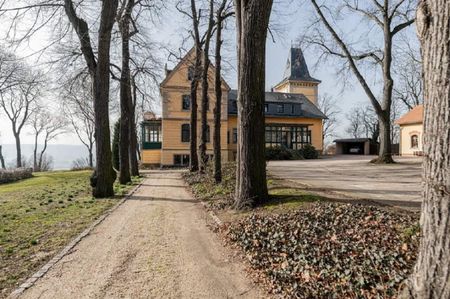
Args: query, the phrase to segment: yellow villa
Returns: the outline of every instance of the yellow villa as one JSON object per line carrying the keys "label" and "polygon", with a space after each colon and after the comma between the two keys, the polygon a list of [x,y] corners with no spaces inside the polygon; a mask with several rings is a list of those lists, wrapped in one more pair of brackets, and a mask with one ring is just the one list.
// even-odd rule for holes
{"label": "yellow villa", "polygon": [[[283,79],[270,92],[266,92],[265,98],[266,146],[280,146],[292,149],[300,149],[306,144],[311,144],[319,151],[323,149],[322,122],[326,117],[317,107],[319,80],[311,77],[301,49],[291,47]],[[190,118],[190,87],[192,76],[192,63],[195,57],[195,53],[192,49],[178,64],[173,70],[166,70],[166,77],[160,85],[160,91],[162,103],[162,114],[159,119],[150,113],[146,114],[142,123],[141,161],[143,165],[166,166],[184,166],[189,164]],[[237,124],[237,91],[231,89],[227,83],[222,79],[223,98],[222,103],[221,139],[222,161],[232,161],[236,159],[238,129]],[[207,153],[212,156],[213,111],[215,104],[214,84],[213,84],[215,68],[211,66],[209,70],[209,82],[208,136]],[[197,125],[200,132],[200,118]],[[200,85],[198,97],[200,100]]]}

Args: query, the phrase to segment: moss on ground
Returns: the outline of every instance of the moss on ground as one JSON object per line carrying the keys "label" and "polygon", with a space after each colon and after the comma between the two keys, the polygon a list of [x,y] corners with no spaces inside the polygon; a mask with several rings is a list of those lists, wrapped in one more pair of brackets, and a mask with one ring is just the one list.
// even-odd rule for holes
{"label": "moss on ground", "polygon": [[[32,178],[0,186],[0,298],[8,296],[11,290],[46,262],[95,219],[118,202],[119,197],[126,193],[132,186],[115,185],[116,197],[104,199],[96,199],[92,197],[89,182],[90,171],[56,171],[36,174]],[[134,184],[140,179],[136,178]]]}

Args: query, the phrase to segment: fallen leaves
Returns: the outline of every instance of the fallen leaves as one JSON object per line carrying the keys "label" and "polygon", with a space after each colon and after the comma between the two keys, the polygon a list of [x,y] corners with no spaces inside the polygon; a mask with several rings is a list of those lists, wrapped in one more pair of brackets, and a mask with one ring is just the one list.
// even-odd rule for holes
{"label": "fallen leaves", "polygon": [[395,297],[400,284],[409,274],[415,261],[419,235],[416,217],[408,214],[398,214],[373,207],[345,204],[320,202],[312,204],[311,208],[281,214],[260,214],[254,213],[238,222],[230,224],[227,234],[229,240],[243,250],[251,266],[262,278],[272,293],[288,297],[305,298],[346,298],[350,297],[387,298]]}

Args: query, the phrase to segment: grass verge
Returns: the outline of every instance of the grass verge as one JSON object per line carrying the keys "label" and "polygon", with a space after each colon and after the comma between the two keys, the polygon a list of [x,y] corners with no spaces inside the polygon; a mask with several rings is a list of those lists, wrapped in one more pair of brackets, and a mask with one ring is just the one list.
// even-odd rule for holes
{"label": "grass verge", "polygon": [[0,297],[6,297],[10,291],[49,260],[73,238],[83,230],[99,216],[118,202],[118,200],[141,179],[135,178],[132,184],[124,186],[118,184],[114,186],[117,197],[104,199],[94,199],[91,195],[91,189],[89,185],[89,177],[92,171],[55,171],[35,174],[32,178],[0,186]]}

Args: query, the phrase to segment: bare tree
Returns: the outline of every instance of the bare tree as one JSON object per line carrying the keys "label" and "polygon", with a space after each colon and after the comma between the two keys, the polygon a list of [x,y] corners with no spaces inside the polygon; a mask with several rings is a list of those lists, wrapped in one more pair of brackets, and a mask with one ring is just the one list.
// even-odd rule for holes
{"label": "bare tree", "polygon": [[70,78],[68,84],[63,84],[61,92],[62,104],[62,109],[67,117],[73,130],[82,144],[85,146],[88,152],[88,164],[90,168],[94,168],[94,151],[95,139],[94,135],[95,131],[95,127],[93,102],[92,85],[89,75],[85,74],[84,75],[76,76],[76,78]]}
{"label": "bare tree", "polygon": [[[395,36],[414,22],[413,13],[417,0],[386,0],[382,2],[375,0],[370,1],[342,0],[342,4],[318,4],[316,0],[310,0],[321,22],[332,37],[334,43],[327,40],[321,29],[317,29],[315,35],[309,37],[305,36],[304,41],[319,48],[325,55],[345,59],[345,66],[352,71],[368,97],[378,117],[380,126],[380,148],[378,158],[372,161],[378,163],[393,163],[391,148],[391,110],[393,96],[394,80],[392,74],[393,48]],[[370,48],[371,42],[364,43],[359,50],[354,50],[356,43],[344,39],[337,26],[338,20],[345,20],[351,15],[361,16],[367,22],[371,23],[370,29],[378,28],[383,36],[383,43],[381,47]],[[362,65],[367,59],[381,70],[383,85],[382,100],[378,101],[373,88],[369,86],[368,77],[364,75],[361,69]],[[329,13],[336,10],[337,14]],[[346,11],[349,15],[343,15]]]}
{"label": "bare tree", "polygon": [[120,105],[121,109],[120,124],[120,138],[119,149],[120,171],[119,180],[121,184],[125,184],[131,181],[130,168],[130,154],[129,150],[130,138],[130,130],[131,122],[134,121],[131,117],[133,116],[131,111],[132,107],[131,73],[130,70],[130,38],[137,33],[137,30],[130,31],[130,27],[133,23],[132,16],[132,12],[135,4],[135,0],[127,0],[121,1],[121,5],[117,14],[117,20],[122,42],[122,62],[120,82]]}
{"label": "bare tree", "polygon": [[93,195],[100,198],[110,196],[114,194],[113,185],[116,175],[112,167],[110,140],[109,113],[109,108],[108,104],[109,100],[110,74],[109,70],[110,66],[110,56],[111,34],[118,6],[118,0],[103,1],[100,16],[100,24],[98,36],[98,41],[97,58],[95,55],[91,42],[89,28],[87,22],[77,14],[74,4],[71,0],[64,0],[64,6],[65,12],[79,39],[82,53],[88,68],[93,84],[95,123],[96,151],[96,169],[91,179],[91,184],[93,188]]}
{"label": "bare tree", "polygon": [[7,88],[0,90],[0,107],[11,123],[12,131],[15,139],[16,147],[16,167],[22,167],[22,157],[20,135],[24,127],[27,123],[36,108],[37,101],[40,96],[41,81],[39,81],[42,74],[30,71],[27,66],[13,61],[14,67],[21,68],[17,77],[20,82],[16,84],[12,84]]}
{"label": "bare tree", "polygon": [[232,1],[222,0],[216,14],[216,33],[215,56],[215,66],[216,70],[215,75],[215,92],[216,100],[214,110],[214,125],[213,138],[214,160],[214,177],[216,183],[220,183],[222,180],[221,149],[221,117],[222,113],[221,109],[222,103],[222,81],[221,74],[222,68],[221,59],[222,61],[221,50],[223,41],[222,38],[222,31],[225,19],[235,14],[231,10]]}
{"label": "bare tree", "polygon": [[234,0],[236,19],[237,39],[238,75],[238,139],[235,206],[237,208],[241,208],[254,205],[265,201],[268,197],[266,177],[265,150],[265,122],[264,113],[265,91],[265,61],[267,32],[273,1],[269,0]]}
{"label": "bare tree", "polygon": [[[59,116],[53,115],[48,111],[48,108],[40,106],[34,113],[30,122],[30,124],[33,130],[35,140],[34,144],[33,159],[33,167],[34,171],[43,171],[48,170],[48,164],[49,160],[45,153],[47,149],[49,142],[55,139],[60,135],[67,132],[67,128],[68,124],[65,119]],[[38,148],[40,137],[42,142],[42,148],[38,154]]]}
{"label": "bare tree", "polygon": [[[335,98],[328,94],[324,94],[318,98],[318,107],[324,114],[327,118],[323,120],[322,139],[323,137],[324,144],[327,139],[335,136],[336,125],[338,124],[338,117],[340,113],[340,109],[338,108],[337,103]],[[326,148],[326,146],[323,147]]]}
{"label": "bare tree", "polygon": [[394,86],[394,99],[399,102],[400,102],[409,110],[423,103],[423,87],[420,51],[413,43],[411,40],[405,37],[403,42],[398,52],[399,52],[397,61],[394,72],[396,80],[396,84]]}
{"label": "bare tree", "polygon": [[353,138],[371,138],[374,142],[378,141],[379,134],[379,130],[378,119],[376,115],[371,106],[368,105],[364,106],[358,105],[351,110],[346,116],[349,121],[349,125],[346,130]]}
{"label": "bare tree", "polygon": [[201,173],[205,173],[208,159],[206,152],[207,147],[206,144],[208,140],[210,132],[208,129],[208,125],[207,114],[209,106],[209,101],[208,90],[209,86],[208,77],[210,66],[209,52],[211,37],[212,39],[214,24],[214,4],[213,0],[209,0],[209,9],[207,27],[204,37],[202,56],[203,66],[202,68],[201,81],[201,139],[199,147],[200,165],[199,169]]}
{"label": "bare tree", "polygon": [[422,48],[424,80],[424,127],[423,198],[421,216],[421,241],[416,265],[403,293],[401,298],[450,298],[450,156],[450,80],[449,76],[450,46],[448,42],[450,38],[450,2],[445,0],[422,0],[417,10],[417,29]]}

